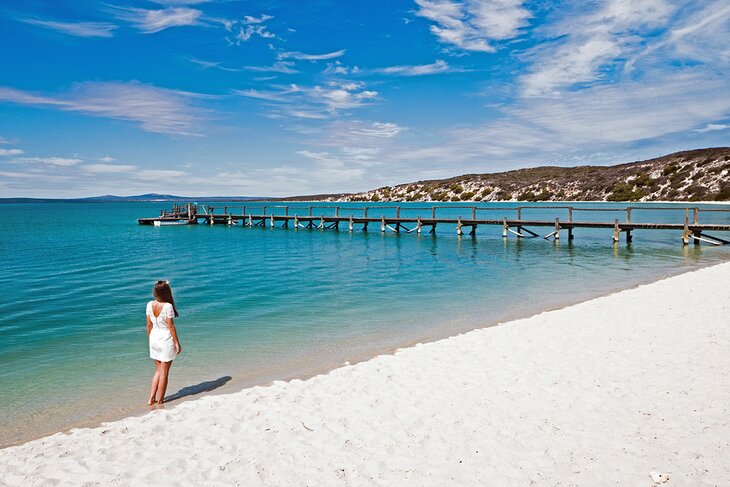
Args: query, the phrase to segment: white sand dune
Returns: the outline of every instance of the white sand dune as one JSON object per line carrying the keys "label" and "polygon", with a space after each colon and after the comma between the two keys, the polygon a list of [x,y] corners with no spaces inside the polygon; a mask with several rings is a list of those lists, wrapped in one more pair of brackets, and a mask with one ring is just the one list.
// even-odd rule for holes
{"label": "white sand dune", "polygon": [[730,262],[555,311],[407,349],[309,379],[252,388],[233,394],[207,397],[91,429],[80,429],[0,450],[0,485],[42,485],[348,485],[441,486],[445,485],[544,486],[653,486],[668,477],[667,486],[729,486],[730,474]]}

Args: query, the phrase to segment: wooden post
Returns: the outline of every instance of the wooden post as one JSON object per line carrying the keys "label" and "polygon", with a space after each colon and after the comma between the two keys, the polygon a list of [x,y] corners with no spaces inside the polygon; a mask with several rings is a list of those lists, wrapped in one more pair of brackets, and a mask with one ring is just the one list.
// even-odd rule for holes
{"label": "wooden post", "polygon": [[248,221],[248,226],[251,227],[253,226],[252,214],[250,213],[249,212]]}
{"label": "wooden post", "polygon": [[697,225],[699,222],[699,208],[695,207],[694,209],[693,220],[693,224]]}
{"label": "wooden post", "polygon": [[312,217],[313,215],[312,211],[312,207],[309,207],[309,216]]}
{"label": "wooden post", "polygon": [[503,238],[507,238],[508,232],[508,228],[509,228],[507,224],[506,218],[507,217],[503,218]]}
{"label": "wooden post", "polygon": [[349,220],[349,231],[352,232],[354,227],[354,223],[352,215],[350,215]]}
{"label": "wooden post", "polygon": [[477,209],[476,207],[472,207],[472,220],[476,220],[476,215]]}
{"label": "wooden post", "polygon": [[[569,207],[568,210],[568,219],[569,223],[572,223],[573,221],[573,207]],[[570,238],[569,239],[570,241]]]}
{"label": "wooden post", "polygon": [[267,208],[266,206],[263,206],[262,209],[262,215],[264,215],[265,217]]}
{"label": "wooden post", "polygon": [[417,228],[416,233],[420,235],[421,231],[421,219],[420,214],[417,219]]}
{"label": "wooden post", "polygon": [[555,240],[559,240],[560,236],[559,230],[560,232],[560,227],[559,218],[556,218],[555,223]]}
{"label": "wooden post", "polygon": [[458,218],[457,225],[457,235],[461,236],[463,234],[462,229],[462,223],[460,215]]}
{"label": "wooden post", "polygon": [[298,215],[295,214],[294,219],[294,228],[297,229],[299,228],[299,224]]}
{"label": "wooden post", "polygon": [[574,238],[573,232],[573,228],[572,226],[568,228],[568,240],[569,242],[573,240]]}
{"label": "wooden post", "polygon": [[335,217],[339,217],[339,207],[335,207]]}
{"label": "wooden post", "polygon": [[231,215],[228,215],[228,225],[231,226],[233,222],[232,223],[232,219]]}
{"label": "wooden post", "polygon": [[[520,221],[521,221],[521,212],[522,208],[521,207],[517,207],[517,220]],[[522,233],[522,227],[518,225],[517,229],[520,234]]]}
{"label": "wooden post", "polygon": [[224,206],[224,214],[227,214],[227,206]]}
{"label": "wooden post", "polygon": [[435,219],[436,212],[436,208],[438,207],[432,206],[431,217],[433,219]]}
{"label": "wooden post", "polygon": [[320,222],[320,228],[324,230],[325,226],[324,217],[325,216],[321,215]]}
{"label": "wooden post", "polygon": [[400,206],[396,207],[396,219],[400,219],[400,212],[401,208],[399,207]]}
{"label": "wooden post", "polygon": [[273,212],[270,217],[270,227],[273,228],[274,228],[274,217]]}
{"label": "wooden post", "polygon": [[631,243],[633,238],[632,235],[632,230],[627,229],[625,232],[626,232],[626,243],[629,244]]}
{"label": "wooden post", "polygon": [[627,207],[626,209],[627,215],[626,221],[628,225],[629,224],[631,223],[631,207]]}
{"label": "wooden post", "polygon": [[475,222],[471,227],[470,235],[472,236],[476,235],[477,225]]}
{"label": "wooden post", "polygon": [[381,233],[385,233],[386,227],[385,220],[384,216],[381,216]]}
{"label": "wooden post", "polygon": [[614,242],[618,242],[620,233],[619,220],[617,219],[615,219],[614,228],[613,240]]}
{"label": "wooden post", "polygon": [[289,208],[287,205],[285,208],[285,216],[289,216]]}
{"label": "wooden post", "polygon": [[689,243],[689,239],[690,231],[688,226],[689,218],[688,210],[687,208],[686,212],[684,228],[682,239],[684,245],[688,245]]}

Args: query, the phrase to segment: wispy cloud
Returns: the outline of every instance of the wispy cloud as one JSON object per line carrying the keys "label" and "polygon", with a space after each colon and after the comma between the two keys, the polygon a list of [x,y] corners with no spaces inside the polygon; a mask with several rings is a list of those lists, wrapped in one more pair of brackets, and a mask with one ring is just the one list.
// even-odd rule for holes
{"label": "wispy cloud", "polygon": [[558,40],[536,47],[528,58],[534,64],[529,73],[523,76],[520,81],[522,95],[528,97],[557,97],[561,95],[562,89],[573,85],[599,82],[606,79],[606,72],[610,72],[611,65],[639,50],[643,44],[644,36],[667,23],[675,8],[665,0],[639,0],[628,2],[621,0],[608,0],[596,11],[589,11],[579,15],[573,15],[549,29],[549,33]]}
{"label": "wispy cloud", "polygon": [[299,72],[293,68],[294,63],[290,61],[276,61],[273,65],[265,66],[246,66],[243,68],[250,71],[261,72],[270,72],[286,74],[295,74]]}
{"label": "wispy cloud", "polygon": [[174,27],[199,25],[201,21],[202,11],[196,9],[184,7],[169,7],[162,9],[147,9],[128,7],[116,7],[114,10],[118,19],[128,22],[144,33],[156,33],[168,28]]}
{"label": "wispy cloud", "polygon": [[232,72],[239,72],[243,70],[243,68],[236,68],[225,66],[222,62],[208,61],[200,59],[194,58],[189,58],[190,62],[199,66],[205,69],[218,69],[223,71]]}
{"label": "wispy cloud", "polygon": [[442,43],[454,46],[465,51],[492,52],[496,50],[492,41],[500,41],[514,38],[518,35],[521,28],[527,25],[527,20],[533,15],[523,6],[524,0],[484,0],[480,1],[470,0],[463,1],[449,0],[414,0],[419,8],[415,13],[420,16],[432,21],[436,24],[430,26],[431,31]]}
{"label": "wispy cloud", "polygon": [[74,166],[82,162],[82,159],[76,158],[52,157],[24,157],[22,158],[17,158],[13,159],[13,162],[22,163],[37,164],[41,164],[53,166],[59,166],[63,167]]}
{"label": "wispy cloud", "polygon": [[282,52],[278,54],[278,59],[287,59],[306,60],[313,61],[334,59],[343,56],[347,50],[343,49],[337,51],[321,54],[310,54],[299,52],[291,51],[293,52]]}
{"label": "wispy cloud", "polygon": [[547,98],[526,100],[514,106],[502,109],[503,117],[493,122],[477,126],[455,128],[444,133],[444,139],[438,144],[400,151],[393,158],[416,161],[478,161],[488,157],[513,162],[517,161],[544,162],[557,154],[623,150],[637,143],[656,140],[668,135],[706,129],[711,121],[726,119],[730,114],[730,87],[721,75],[701,73],[684,73],[667,76],[660,72],[650,79],[613,85],[600,85],[577,91],[566,92],[560,99]]}
{"label": "wispy cloud", "polygon": [[330,81],[324,85],[311,87],[294,85],[276,87],[272,90],[235,90],[235,94],[245,97],[272,102],[277,105],[276,115],[286,115],[297,118],[321,119],[333,116],[347,110],[357,108],[378,98],[377,91],[366,90],[363,82],[340,82]]}
{"label": "wispy cloud", "polygon": [[8,149],[0,148],[0,156],[16,156],[21,155],[25,152],[24,151],[20,149]]}
{"label": "wispy cloud", "polygon": [[359,121],[356,125],[352,126],[350,131],[354,135],[358,136],[373,137],[383,139],[391,139],[401,133],[404,129],[403,127],[395,123],[389,122],[373,122],[369,124],[364,124]]}
{"label": "wispy cloud", "polygon": [[200,119],[201,110],[193,106],[192,100],[201,95],[161,88],[133,81],[134,82],[88,82],[76,84],[70,92],[56,95],[37,94],[12,88],[0,87],[0,101],[56,109],[133,122],[139,124],[142,129],[151,132],[181,135],[198,135],[197,129]]}
{"label": "wispy cloud", "polygon": [[94,174],[112,174],[129,173],[137,169],[137,167],[132,165],[110,164],[87,164],[82,167],[83,171]]}
{"label": "wispy cloud", "polygon": [[374,69],[372,72],[390,75],[405,76],[417,76],[437,74],[456,71],[455,69],[449,66],[447,62],[442,60],[438,60],[433,63],[422,65],[403,65]]}
{"label": "wispy cloud", "polygon": [[730,128],[730,125],[724,124],[707,124],[706,126],[700,129],[696,129],[695,132],[702,133],[718,131],[725,130]]}
{"label": "wispy cloud", "polygon": [[29,18],[19,19],[26,23],[65,34],[80,37],[113,37],[113,31],[118,27],[112,23],[102,22],[64,22],[52,20],[46,20]]}

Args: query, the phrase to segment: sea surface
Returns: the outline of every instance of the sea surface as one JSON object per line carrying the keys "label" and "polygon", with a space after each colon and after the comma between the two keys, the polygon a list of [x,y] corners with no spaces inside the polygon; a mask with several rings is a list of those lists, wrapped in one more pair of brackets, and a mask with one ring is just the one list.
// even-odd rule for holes
{"label": "sea surface", "polygon": [[[135,219],[156,216],[171,203],[47,203],[2,205],[0,245],[0,447],[71,427],[144,412],[153,367],[148,355],[144,313],[155,280],[170,280],[181,316],[175,321],[184,350],[172,368],[168,407],[206,392],[228,392],[277,379],[305,377],[421,341],[432,340],[580,301],[730,259],[730,247],[682,245],[679,231],[635,231],[633,244],[611,242],[612,230],[576,230],[573,243],[564,231],[561,240],[502,238],[502,227],[480,227],[475,236],[457,236],[454,226],[440,225],[436,234],[380,233],[380,225],[370,225],[370,231],[320,230],[195,225],[176,227],[140,226]],[[684,221],[686,204],[676,204],[673,210],[632,210],[632,221]],[[514,217],[516,204],[479,204],[481,218]],[[549,220],[566,217],[566,210],[535,204],[522,217]],[[611,221],[626,216],[620,211],[576,211],[573,219]],[[402,216],[430,215],[429,203],[402,204]],[[247,203],[245,212],[284,212],[279,203]],[[442,203],[437,215],[471,217],[470,209]],[[730,223],[730,212],[701,213],[701,221]],[[368,203],[370,216],[394,213],[393,205]],[[361,204],[341,204],[340,215],[362,215]],[[611,209],[626,205],[589,203],[572,206]],[[306,203],[290,204],[290,213],[307,214]],[[333,208],[317,208],[313,214],[332,214]],[[710,205],[702,208],[726,209],[730,206]],[[533,228],[541,235],[551,230]]]}

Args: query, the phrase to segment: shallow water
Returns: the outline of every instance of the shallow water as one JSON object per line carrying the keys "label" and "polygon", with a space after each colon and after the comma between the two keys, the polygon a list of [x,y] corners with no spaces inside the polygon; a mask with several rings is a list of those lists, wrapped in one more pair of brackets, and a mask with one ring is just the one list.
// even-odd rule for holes
{"label": "shallow water", "polygon": [[[137,225],[136,217],[155,216],[170,203],[46,203],[2,205],[4,220],[0,242],[0,445],[100,419],[143,411],[151,369],[146,342],[144,308],[156,279],[170,279],[181,316],[176,322],[185,352],[174,364],[168,395],[180,390],[187,399],[203,389],[226,391],[275,379],[307,375],[420,340],[432,339],[563,305],[730,259],[730,247],[682,246],[677,231],[635,231],[633,245],[612,244],[610,230],[576,230],[573,243],[531,239],[501,238],[501,227],[481,227],[476,236],[456,237],[454,226],[440,225],[437,234],[381,234],[378,225],[371,225],[370,232],[326,231],[215,226],[153,227]],[[675,212],[633,210],[632,221],[684,221],[683,204]],[[564,209],[532,209],[522,217],[545,219],[566,218]],[[619,212],[579,212],[573,218],[611,221],[624,215]],[[491,205],[494,211],[480,212],[480,217],[514,217],[513,204]],[[438,216],[471,216],[471,210],[443,205]],[[730,213],[702,214],[702,221],[730,222]],[[394,212],[388,205],[371,205],[370,216]],[[246,209],[258,213],[259,203]],[[625,205],[599,204],[606,209]]]}

